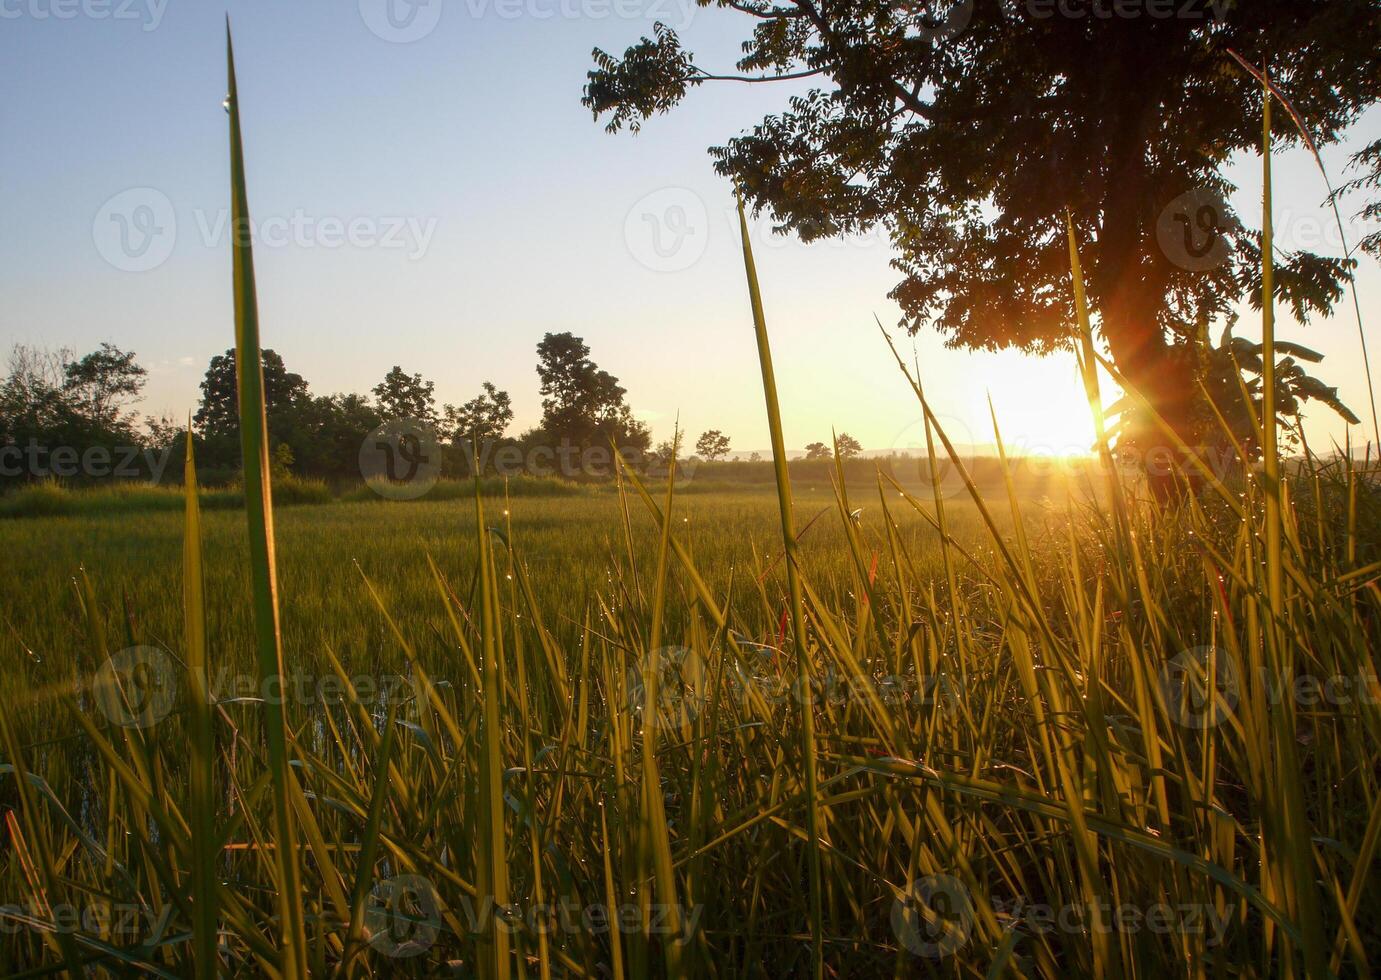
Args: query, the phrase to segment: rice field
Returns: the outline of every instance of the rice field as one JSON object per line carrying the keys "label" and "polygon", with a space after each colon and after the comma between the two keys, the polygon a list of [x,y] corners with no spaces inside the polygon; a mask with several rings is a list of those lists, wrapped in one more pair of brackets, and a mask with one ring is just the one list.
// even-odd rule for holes
{"label": "rice field", "polygon": [[[773,443],[774,489],[685,493],[623,469],[616,487],[558,497],[505,497],[478,483],[470,497],[403,505],[364,500],[275,508],[258,357],[261,346],[250,244],[233,246],[243,459],[242,510],[202,510],[193,458],[186,461],[183,509],[25,518],[5,522],[0,882],[0,971],[6,975],[630,977],[1367,976],[1381,955],[1376,859],[1381,833],[1381,690],[1374,663],[1381,634],[1381,502],[1373,465],[1342,458],[1278,466],[1274,418],[1256,422],[1266,462],[1233,482],[1205,469],[1196,488],[1166,501],[1106,464],[1053,494],[1029,493],[1014,479],[979,486],[935,419],[918,380],[898,364],[929,424],[931,482],[851,481],[840,463],[828,484],[799,485],[785,462],[768,327],[744,223],[745,272]],[[1101,404],[1073,231],[1069,265],[1090,404]],[[248,216],[233,68],[229,96],[233,218]],[[1269,311],[1264,360],[1274,362]]]}
{"label": "rice field", "polygon": [[[367,575],[433,676],[449,677],[459,668],[428,558],[453,582],[467,585],[476,561],[474,500],[398,502],[375,499],[278,509],[276,529],[284,645],[293,669],[329,674],[328,646],[355,672],[403,671],[408,663],[385,619],[369,600]],[[178,651],[183,624],[181,576],[183,514],[115,509],[111,513],[17,519],[1,525],[10,566],[27,572],[0,580],[6,653],[1,691],[26,736],[52,737],[52,700],[32,697],[73,673],[89,677],[99,665],[90,646],[77,582],[89,582],[107,621],[113,647],[145,644]],[[572,611],[592,608],[613,584],[612,556],[626,553],[622,532],[623,508],[617,493],[588,490],[568,496],[487,498],[491,522],[505,529],[536,592],[558,598],[544,609],[560,636],[579,637]],[[687,494],[677,507],[677,522],[692,544],[703,577],[747,615],[757,603],[753,568],[781,557],[775,497],[769,487]],[[253,637],[243,510],[220,510],[203,514],[208,625],[213,663],[239,673],[253,672]],[[797,495],[809,518],[826,512],[802,537],[803,555],[832,595],[849,587],[848,570],[841,561],[846,536],[833,518],[833,493],[827,486],[801,486]],[[938,570],[934,528],[908,507],[894,514],[899,532],[930,575]],[[642,510],[628,515],[635,552],[647,560],[657,544],[657,527]],[[956,531],[974,547],[981,546],[975,512],[957,502]],[[881,530],[880,508],[860,500],[859,529]],[[1033,498],[1033,505],[1063,513],[1054,498]],[[63,732],[79,732],[76,724],[60,719]],[[754,632],[777,626],[774,618]]]}

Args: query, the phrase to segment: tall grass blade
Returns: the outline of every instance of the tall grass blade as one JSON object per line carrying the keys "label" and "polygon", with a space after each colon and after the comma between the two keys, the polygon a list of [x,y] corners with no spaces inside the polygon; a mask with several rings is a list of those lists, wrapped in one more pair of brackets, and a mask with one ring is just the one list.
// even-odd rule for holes
{"label": "tall grass blade", "polygon": [[797,696],[800,703],[802,755],[806,792],[813,973],[816,980],[823,979],[823,888],[821,862],[821,833],[818,788],[817,750],[814,723],[814,701],[800,582],[799,551],[793,525],[792,496],[781,417],[769,340],[745,213],[741,199],[737,204],[745,267],[758,350],[771,439],[789,595],[789,605],[797,668]]}
{"label": "tall grass blade", "polygon": [[478,577],[483,681],[478,829],[477,876],[481,899],[493,899],[493,912],[489,915],[481,960],[481,975],[498,980],[507,980],[510,973],[509,934],[498,915],[510,904],[504,806],[501,686],[505,681],[501,662],[502,648],[498,638],[497,590],[491,546],[482,497],[481,472],[476,456],[474,463],[474,497],[478,552]]}
{"label": "tall grass blade", "polygon": [[[236,340],[237,384],[245,502],[260,690],[285,690],[271,496],[268,432],[255,281],[233,44],[227,19],[228,109],[230,119],[231,219]],[[274,853],[277,869],[284,977],[293,980],[307,975],[306,935],[290,781],[295,778],[289,765],[286,722],[281,698],[265,698],[262,708],[273,795],[273,823]]]}
{"label": "tall grass blade", "polygon": [[217,950],[218,892],[216,865],[220,851],[215,818],[215,759],[212,696],[207,659],[205,597],[201,519],[193,437],[189,417],[184,472],[185,511],[184,515],[183,562],[184,647],[189,682],[191,739],[190,743],[189,804],[192,853],[193,957],[197,978],[214,978],[219,972]]}

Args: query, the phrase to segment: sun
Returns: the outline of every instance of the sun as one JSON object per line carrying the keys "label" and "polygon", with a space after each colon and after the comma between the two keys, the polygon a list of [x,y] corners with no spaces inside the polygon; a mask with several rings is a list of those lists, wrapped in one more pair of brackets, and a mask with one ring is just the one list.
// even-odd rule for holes
{"label": "sun", "polygon": [[967,392],[966,415],[987,423],[976,443],[993,442],[988,401],[989,397],[1007,454],[1059,458],[1090,455],[1096,442],[1093,419],[1073,355],[1063,353],[1035,356],[1013,351],[978,354],[974,384]]}

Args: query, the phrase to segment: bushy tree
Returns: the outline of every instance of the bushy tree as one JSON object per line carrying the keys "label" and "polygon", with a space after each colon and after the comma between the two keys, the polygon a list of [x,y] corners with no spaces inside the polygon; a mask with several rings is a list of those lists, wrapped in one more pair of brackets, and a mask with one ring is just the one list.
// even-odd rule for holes
{"label": "bushy tree", "polygon": [[359,453],[362,442],[385,420],[382,414],[364,395],[352,393],[338,393],[330,395],[312,397],[301,409],[294,441],[294,471],[299,474],[324,479],[332,482],[353,480],[359,476]]}
{"label": "bushy tree", "polygon": [[[75,479],[95,479],[107,476],[149,475],[144,457],[118,451],[146,449],[151,443],[128,407],[140,399],[147,372],[132,354],[105,342],[95,351],[78,358],[69,350],[52,351],[16,344],[9,353],[5,376],[0,382],[0,448],[17,447],[24,462],[16,465],[13,448],[8,454],[3,481],[14,482],[45,478],[54,471],[54,452],[60,451],[68,461],[85,459],[89,450],[103,450],[102,472],[88,471],[73,461],[60,465],[75,472],[62,475]],[[119,452],[120,462],[112,459]]]}
{"label": "bushy tree", "polygon": [[543,409],[542,431],[544,439],[554,443],[564,440],[583,449],[595,445],[608,446],[611,441],[624,451],[645,452],[651,440],[648,428],[634,418],[625,400],[626,391],[615,376],[601,369],[589,358],[590,348],[578,337],[568,332],[546,334],[537,347],[538,359],[537,370]]}
{"label": "bushy tree", "polygon": [[816,441],[806,445],[806,460],[830,459],[832,455],[830,448],[825,443]]}
{"label": "bushy tree", "polygon": [[857,457],[862,453],[863,447],[856,439],[844,431],[836,436],[836,451],[841,459],[849,459]]}
{"label": "bushy tree", "polygon": [[[1381,23],[1374,3],[1290,0],[1135,6],[1141,16],[1096,16],[1045,0],[920,0],[901,4],[892,0],[707,0],[724,18],[742,18],[743,53],[734,72],[702,66],[664,24],[616,58],[596,48],[583,103],[614,132],[670,110],[700,84],[810,78],[810,86],[748,132],[711,149],[716,168],[782,230],[809,240],[883,229],[891,238],[901,279],[892,292],[909,330],[937,329],[951,346],[1045,352],[1067,345],[1073,318],[1065,228],[1068,211],[1082,243],[1084,270],[1100,333],[1116,365],[1193,447],[1212,425],[1192,338],[1201,320],[1230,320],[1240,300],[1260,304],[1260,239],[1250,226],[1258,215],[1236,216],[1221,200],[1232,189],[1224,169],[1234,155],[1260,148],[1263,89],[1229,53],[1270,68],[1319,146],[1331,143],[1380,95]],[[1303,250],[1278,255],[1274,297],[1300,319],[1332,310],[1352,262]],[[1278,146],[1300,141],[1289,122],[1276,128]],[[1364,162],[1381,169],[1381,150],[1373,143]],[[1126,438],[1151,438],[1146,427]]]}
{"label": "bushy tree", "polygon": [[[233,348],[222,354],[213,356],[201,385],[202,399],[193,420],[194,429],[204,444],[198,447],[199,461],[209,472],[239,470],[241,457],[236,356]],[[299,442],[303,410],[309,405],[310,397],[307,382],[298,374],[288,371],[281,356],[271,348],[261,351],[267,425],[271,442],[274,446]]]}
{"label": "bushy tree", "polygon": [[703,433],[697,441],[696,446],[696,453],[706,460],[713,462],[726,456],[730,450],[730,439],[719,430],[713,429]]}
{"label": "bushy tree", "polygon": [[113,426],[120,423],[123,409],[129,404],[139,399],[148,373],[146,369],[137,363],[134,352],[125,352],[111,344],[103,342],[98,350],[64,365],[64,393],[75,403],[75,407],[95,424]]}
{"label": "bushy tree", "polygon": [[440,427],[441,435],[447,441],[472,441],[479,445],[496,442],[503,438],[514,417],[509,392],[497,389],[490,381],[484,381],[482,392],[474,398],[458,407],[450,404],[445,404]]}
{"label": "bushy tree", "polygon": [[427,423],[435,423],[437,419],[434,394],[435,384],[419,374],[407,375],[400,366],[395,365],[380,383],[372,389],[378,408],[386,419],[414,419]]}

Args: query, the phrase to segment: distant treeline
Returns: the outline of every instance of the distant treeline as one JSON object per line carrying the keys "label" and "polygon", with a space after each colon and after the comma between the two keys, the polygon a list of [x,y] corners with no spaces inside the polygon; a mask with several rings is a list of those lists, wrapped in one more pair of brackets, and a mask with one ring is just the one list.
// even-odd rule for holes
{"label": "distant treeline", "polygon": [[[445,476],[469,475],[475,453],[491,468],[497,459],[576,460],[571,476],[581,476],[581,465],[613,445],[641,466],[657,458],[648,428],[633,417],[618,379],[589,360],[589,347],[571,333],[547,334],[536,348],[543,416],[539,425],[515,437],[508,434],[513,418],[510,394],[487,381],[469,402],[437,405],[434,382],[394,365],[368,393],[318,394],[270,348],[262,352],[272,467],[277,474],[336,485],[361,481],[361,452],[382,426],[403,423],[427,433],[440,458],[430,461]],[[54,352],[18,345],[11,350],[0,390],[0,488],[47,481],[78,485],[131,479],[165,483],[179,480],[189,432],[179,420],[138,415],[133,409],[140,399],[149,373],[131,353],[104,342],[97,351],[78,357],[68,349]],[[233,349],[212,357],[201,385],[201,399],[191,422],[200,475],[208,485],[235,482],[241,469],[236,363]]]}

